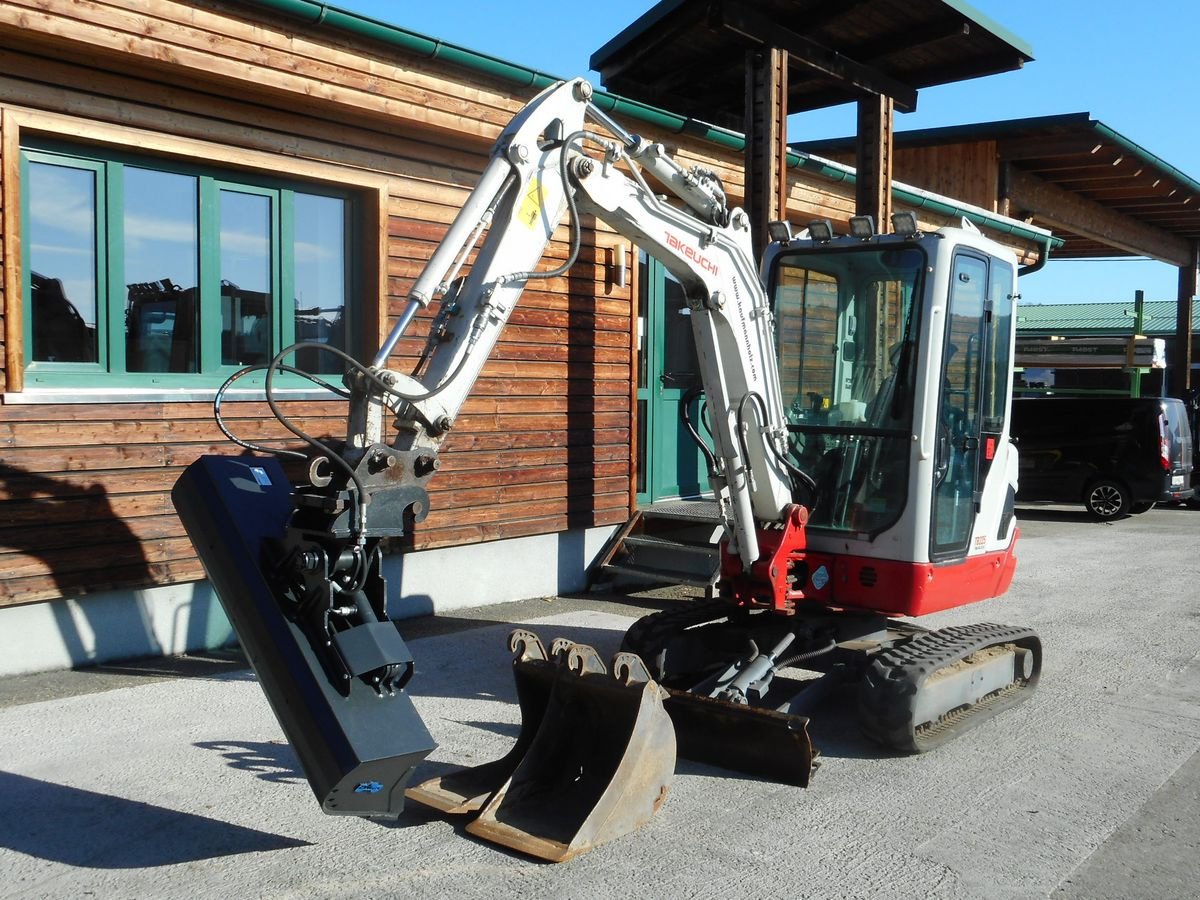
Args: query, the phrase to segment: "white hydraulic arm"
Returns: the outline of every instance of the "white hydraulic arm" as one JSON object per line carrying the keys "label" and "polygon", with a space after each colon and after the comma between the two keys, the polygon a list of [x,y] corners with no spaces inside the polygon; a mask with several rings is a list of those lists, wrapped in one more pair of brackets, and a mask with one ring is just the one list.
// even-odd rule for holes
{"label": "white hydraulic arm", "polygon": [[[389,410],[397,415],[396,447],[437,449],[452,425],[521,293],[530,281],[563,276],[579,250],[579,214],[593,214],[658,259],[682,284],[689,306],[717,463],[710,480],[729,533],[731,548],[747,567],[760,555],[755,522],[778,522],[792,503],[792,485],[786,458],[787,434],[774,345],[772,315],[752,257],[748,217],[739,209],[729,210],[718,178],[703,169],[683,169],[658,145],[631,135],[589,103],[591,85],[579,79],[551,86],[522,109],[497,140],[484,173],[411,291],[407,308],[374,360],[375,389],[360,393],[351,409],[347,452],[383,441],[384,418]],[[441,295],[424,359],[410,376],[385,369],[387,359],[417,311]],[[568,257],[562,264],[533,272],[567,211],[572,233]],[[640,173],[643,167],[683,203],[682,209],[655,195]],[[473,251],[475,256],[465,279],[458,275]],[[585,119],[602,126],[607,135],[587,129]]]}

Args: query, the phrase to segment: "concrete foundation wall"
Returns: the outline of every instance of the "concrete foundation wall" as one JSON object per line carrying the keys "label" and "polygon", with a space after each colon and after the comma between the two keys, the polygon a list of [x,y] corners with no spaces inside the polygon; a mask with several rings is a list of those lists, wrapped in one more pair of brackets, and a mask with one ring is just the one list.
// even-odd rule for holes
{"label": "concrete foundation wall", "polygon": [[[136,591],[116,591],[91,595],[81,600],[65,599],[0,609],[0,677],[214,648],[237,641],[208,581]],[[388,556],[383,565],[389,585],[389,614],[399,619],[464,608],[574,591],[585,587],[587,569],[613,530],[612,525],[596,528]]]}

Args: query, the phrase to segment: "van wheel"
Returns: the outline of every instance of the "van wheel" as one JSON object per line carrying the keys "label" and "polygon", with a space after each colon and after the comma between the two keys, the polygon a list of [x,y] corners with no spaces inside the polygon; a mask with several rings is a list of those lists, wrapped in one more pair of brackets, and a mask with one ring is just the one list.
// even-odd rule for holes
{"label": "van wheel", "polygon": [[1109,520],[1122,517],[1130,513],[1131,501],[1128,490],[1119,482],[1109,479],[1101,479],[1090,484],[1085,495],[1085,505],[1089,513],[1095,518],[1101,520]]}
{"label": "van wheel", "polygon": [[1149,511],[1155,507],[1156,503],[1155,501],[1140,501],[1142,502],[1133,503],[1130,508],[1130,512],[1135,515],[1139,515]]}

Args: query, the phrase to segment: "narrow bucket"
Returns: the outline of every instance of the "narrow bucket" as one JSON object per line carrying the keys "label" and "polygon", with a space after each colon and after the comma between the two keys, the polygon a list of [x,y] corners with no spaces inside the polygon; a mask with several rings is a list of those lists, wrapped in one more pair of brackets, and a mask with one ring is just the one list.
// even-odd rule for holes
{"label": "narrow bucket", "polygon": [[667,692],[650,679],[640,659],[630,654],[617,654],[611,676],[593,648],[560,640],[552,645],[552,659],[546,659],[536,638],[526,633],[512,640],[535,649],[521,652],[513,664],[519,689],[537,697],[544,685],[550,688],[540,723],[511,775],[501,784],[466,830],[477,837],[550,861],[564,861],[644,825],[664,803],[673,775],[676,754],[675,731],[662,703]]}
{"label": "narrow bucket", "polygon": [[[514,677],[521,720],[521,727],[515,744],[502,758],[481,765],[462,769],[429,779],[408,789],[405,794],[408,800],[450,815],[458,815],[478,812],[486,802],[511,776],[533,742],[550,699],[556,668],[548,662],[546,652],[538,637],[533,633],[518,629],[511,634],[509,640],[510,649],[514,654]],[[522,661],[539,660],[548,663],[544,666],[522,665]]]}

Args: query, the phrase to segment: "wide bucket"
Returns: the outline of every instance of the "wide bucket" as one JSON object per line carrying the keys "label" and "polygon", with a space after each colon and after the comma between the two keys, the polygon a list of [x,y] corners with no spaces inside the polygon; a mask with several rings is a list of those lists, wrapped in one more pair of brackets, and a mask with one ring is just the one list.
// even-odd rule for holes
{"label": "wide bucket", "polygon": [[[477,837],[550,861],[564,861],[632,831],[650,820],[665,800],[673,775],[676,756],[674,729],[663,705],[667,692],[650,679],[638,657],[618,653],[610,675],[593,648],[558,639],[548,656],[536,636],[519,630],[510,638],[516,654],[514,669],[524,722],[514,750],[497,762],[437,779],[409,790],[409,799],[444,809],[469,807],[492,788],[477,817],[465,829]],[[493,787],[489,784],[499,775],[506,775]],[[540,715],[535,707],[544,698]]]}

